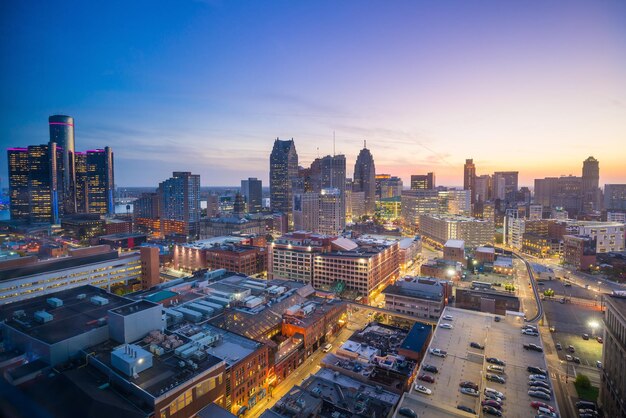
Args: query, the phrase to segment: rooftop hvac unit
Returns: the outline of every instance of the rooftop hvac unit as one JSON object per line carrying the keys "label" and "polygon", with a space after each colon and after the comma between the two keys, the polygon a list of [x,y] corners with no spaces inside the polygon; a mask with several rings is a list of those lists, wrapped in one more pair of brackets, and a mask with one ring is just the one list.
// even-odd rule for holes
{"label": "rooftop hvac unit", "polygon": [[79,293],[76,297],[77,300],[82,300],[86,298],[86,294],[82,293],[80,295]]}
{"label": "rooftop hvac unit", "polygon": [[53,319],[53,315],[45,311],[38,311],[34,313],[34,318],[37,322],[41,323],[45,323],[49,322]]}
{"label": "rooftop hvac unit", "polygon": [[99,306],[103,306],[108,304],[109,302],[110,301],[106,298],[99,296],[95,296],[90,298],[90,302],[95,305]]}
{"label": "rooftop hvac unit", "polygon": [[47,303],[50,307],[55,308],[57,308],[63,306],[63,302],[61,299],[54,297],[52,297],[47,299]]}

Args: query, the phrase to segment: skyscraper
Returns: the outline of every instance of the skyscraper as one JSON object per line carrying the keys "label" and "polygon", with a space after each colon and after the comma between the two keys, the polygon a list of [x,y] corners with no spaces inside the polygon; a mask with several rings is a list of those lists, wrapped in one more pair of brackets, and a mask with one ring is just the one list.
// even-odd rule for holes
{"label": "skyscraper", "polygon": [[473,164],[473,159],[466,159],[464,167],[464,190],[471,190],[471,203],[473,204],[475,201],[475,188],[476,168],[474,162]]}
{"label": "skyscraper", "polygon": [[582,197],[583,213],[589,213],[595,210],[599,210],[599,161],[590,155],[583,163],[582,174]]}
{"label": "skyscraper", "polygon": [[306,231],[315,233],[319,233],[320,209],[320,193],[314,192],[305,192],[303,193],[298,193],[294,195],[294,229],[297,231]]}
{"label": "skyscraper", "polygon": [[[325,189],[336,189],[339,193],[339,201],[341,206],[340,211],[341,212],[340,219],[341,230],[345,225],[346,199],[345,189],[346,191],[346,160],[345,155],[339,154],[341,155],[327,156],[323,157],[320,161],[320,167],[321,179],[320,184],[321,188],[320,193]],[[332,195],[335,195],[333,191]]]}
{"label": "skyscraper", "polygon": [[298,157],[293,139],[289,140],[280,140],[277,138],[274,143],[273,149],[270,156],[270,205],[272,210],[285,213],[288,217],[288,221],[289,225],[293,225],[293,216],[292,212],[293,198],[293,182],[297,180],[298,174]]}
{"label": "skyscraper", "polygon": [[68,214],[76,213],[77,209],[75,187],[76,181],[75,160],[74,155],[75,151],[74,128],[74,118],[64,115],[51,115],[49,121],[50,143],[54,142],[61,151],[62,157],[59,165],[62,167],[61,178],[58,179],[59,187],[62,191],[63,197],[63,201],[58,203],[62,206],[62,212]]}
{"label": "skyscraper", "polygon": [[246,202],[247,208],[248,213],[256,213],[261,212],[262,208],[262,182],[256,178],[249,178],[246,180],[241,180],[241,193],[244,198]]}
{"label": "skyscraper", "polygon": [[199,225],[201,213],[200,202],[200,176],[192,174],[189,172],[174,172],[172,177],[160,183],[158,191],[161,198],[161,225],[164,235],[171,233],[177,233],[186,235],[190,238],[197,238],[199,234]]}
{"label": "skyscraper", "polygon": [[320,234],[331,235],[337,235],[345,228],[345,206],[342,206],[342,196],[341,191],[337,188],[333,187],[331,188],[323,188],[319,198],[319,220],[318,231]]}
{"label": "skyscraper", "polygon": [[366,148],[366,144],[364,141],[364,147],[360,152],[355,163],[354,169],[353,190],[355,192],[364,192],[365,214],[369,215],[373,215],[375,211],[376,190],[375,165],[373,157],[370,151]]}
{"label": "skyscraper", "polygon": [[10,207],[11,220],[24,219],[28,219],[30,215],[29,196],[29,177],[28,148],[9,148],[7,151],[8,163]]}
{"label": "skyscraper", "polygon": [[55,142],[48,145],[34,145],[28,147],[28,164],[29,172],[28,177],[30,220],[31,222],[52,223],[59,223],[59,193],[57,182],[59,175],[60,151],[57,151]]}
{"label": "skyscraper", "polygon": [[87,212],[94,214],[114,214],[114,199],[113,195],[114,187],[114,177],[113,154],[110,147],[106,147],[103,149],[87,150],[86,155],[87,187],[85,193],[85,197]]}
{"label": "skyscraper", "polygon": [[88,188],[87,165],[87,153],[83,152],[74,152],[75,166],[75,171],[76,181],[75,185],[76,207],[78,213],[87,213],[87,194]]}
{"label": "skyscraper", "polygon": [[518,189],[518,171],[507,171],[505,172],[495,172],[493,181],[494,185],[494,191],[498,191],[498,193],[493,192],[496,197],[506,201],[507,206],[512,206],[516,201]]}
{"label": "skyscraper", "polygon": [[411,175],[411,179],[410,190],[430,190],[436,188],[435,181],[435,174],[432,172],[430,172],[425,175]]}

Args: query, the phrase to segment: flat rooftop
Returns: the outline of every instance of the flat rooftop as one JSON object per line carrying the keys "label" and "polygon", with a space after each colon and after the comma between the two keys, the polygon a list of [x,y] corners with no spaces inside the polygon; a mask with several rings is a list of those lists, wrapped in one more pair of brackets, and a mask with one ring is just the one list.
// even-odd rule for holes
{"label": "flat rooftop", "polygon": [[124,316],[157,306],[159,304],[149,301],[145,300],[141,300],[136,302],[113,309],[111,311],[117,314]]}
{"label": "flat rooftop", "polygon": [[[202,360],[193,362],[198,365],[196,370],[189,367],[181,368],[179,364],[180,358],[176,357],[173,350],[167,352],[160,356],[152,356],[153,366],[139,373],[137,378],[130,376],[126,376],[116,368],[112,366],[111,359],[111,353],[117,348],[124,345],[111,340],[109,340],[101,344],[88,348],[84,352],[95,352],[93,357],[124,378],[129,382],[137,386],[155,398],[171,390],[175,390],[176,386],[181,385],[223,361],[221,359],[209,354]],[[149,344],[144,344],[140,342],[139,344],[144,350],[149,350]],[[190,339],[184,338],[184,343],[190,342]]]}
{"label": "flat rooftop", "polygon": [[465,245],[465,244],[464,240],[448,239],[450,240],[447,240],[444,246],[444,247],[451,248],[464,249]]}
{"label": "flat rooftop", "polygon": [[[94,286],[82,286],[15,302],[0,307],[0,320],[6,320],[6,325],[11,327],[48,344],[53,344],[101,326],[106,326],[106,322],[99,324],[98,319],[107,317],[108,311],[125,305],[134,304],[134,300],[108,293],[104,290]],[[33,315],[38,311],[44,311],[54,316],[51,321],[43,323],[36,322]],[[47,304],[47,299],[53,297],[63,300],[63,306],[54,308]],[[109,301],[106,305],[95,305],[89,300],[95,296],[103,297]],[[14,319],[14,312],[23,310],[25,315]],[[85,295],[80,300],[78,295]]]}
{"label": "flat rooftop", "polygon": [[[425,395],[417,392],[412,385],[410,392],[406,393],[398,407],[410,407],[421,417],[437,418],[442,417],[472,417],[475,416],[457,409],[458,405],[468,406],[476,411],[480,411],[480,403],[484,398],[483,392],[487,386],[501,392],[505,395],[503,414],[508,418],[526,418],[534,415],[536,411],[530,407],[530,402],[537,399],[528,397],[528,365],[547,369],[543,353],[523,349],[523,343],[533,343],[542,345],[539,337],[528,336],[521,334],[521,328],[524,322],[519,316],[500,316],[501,322],[494,322],[495,315],[461,309],[447,307],[442,314],[453,316],[452,322],[440,319],[440,323],[447,322],[452,324],[455,328],[450,330],[437,327],[428,349],[437,348],[447,351],[447,358],[442,358],[427,354],[422,364],[429,364],[438,367],[440,373],[433,375],[436,383],[418,382],[432,390],[432,395]],[[495,357],[506,362],[505,371],[506,384],[485,381],[484,376],[490,363],[483,360],[488,357]],[[479,385],[481,397],[473,397],[461,393],[458,384],[463,381],[471,381]],[[484,351],[470,348],[471,341],[486,345]],[[554,406],[554,397],[552,401],[542,401]],[[394,417],[399,417],[396,410]],[[423,372],[420,367],[419,375]]]}

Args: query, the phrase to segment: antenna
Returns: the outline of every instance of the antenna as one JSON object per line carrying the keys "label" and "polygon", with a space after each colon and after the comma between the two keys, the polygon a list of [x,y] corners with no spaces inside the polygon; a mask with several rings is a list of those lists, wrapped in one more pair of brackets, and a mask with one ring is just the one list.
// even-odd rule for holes
{"label": "antenna", "polygon": [[333,131],[333,158],[335,155],[335,131]]}
{"label": "antenna", "polygon": [[366,146],[366,140],[364,140],[364,149],[368,148]]}

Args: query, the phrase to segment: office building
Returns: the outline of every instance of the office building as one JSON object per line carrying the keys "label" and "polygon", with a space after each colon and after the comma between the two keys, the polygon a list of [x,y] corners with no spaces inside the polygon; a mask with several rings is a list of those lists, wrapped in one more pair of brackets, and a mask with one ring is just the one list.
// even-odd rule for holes
{"label": "office building", "polygon": [[293,280],[310,284],[313,282],[313,258],[316,254],[331,251],[331,242],[336,238],[305,232],[293,232],[282,236],[268,245],[268,279],[276,279]]}
{"label": "office building", "polygon": [[596,239],[596,248],[598,253],[615,252],[625,251],[625,225],[621,223],[600,222],[588,221],[581,221],[579,222],[573,222],[569,224],[578,227],[578,234],[589,236]]}
{"label": "office building", "polygon": [[29,189],[29,153],[27,148],[9,148],[7,152],[9,184],[10,210],[11,219],[16,220],[28,220],[30,216]]}
{"label": "office building", "polygon": [[626,184],[606,184],[604,188],[604,208],[607,210],[626,210]]}
{"label": "office building", "polygon": [[403,189],[403,182],[401,178],[394,176],[390,176],[387,178],[382,179],[377,182],[379,187],[376,194],[378,200],[388,198],[400,197]]}
{"label": "office building", "polygon": [[365,214],[365,193],[361,192],[347,191],[347,217],[349,216],[351,222],[355,223],[359,221]]}
{"label": "office building", "polygon": [[113,154],[110,147],[106,147],[103,149],[87,150],[86,155],[87,181],[87,189],[85,193],[87,212],[93,214],[114,214],[114,169]]}
{"label": "office building", "polygon": [[262,182],[256,178],[249,178],[246,180],[241,180],[241,194],[244,198],[246,203],[247,212],[252,213],[256,213],[261,212],[262,208]]}
{"label": "office building", "polygon": [[534,203],[541,205],[547,208],[561,208],[566,211],[572,216],[578,215],[582,209],[582,178],[574,176],[562,176],[540,179],[535,179],[535,190]]}
{"label": "office building", "polygon": [[494,172],[494,187],[497,191],[494,197],[505,201],[508,207],[517,201],[518,183],[518,171],[507,171],[505,172]]}
{"label": "office building", "polygon": [[482,175],[474,177],[474,188],[473,194],[475,197],[475,202],[484,202],[488,201],[492,199],[493,179],[491,175]]}
{"label": "office building", "polygon": [[440,316],[444,308],[447,304],[447,298],[450,294],[450,290],[447,282],[425,277],[415,277],[407,276],[388,286],[382,291],[385,309],[413,316],[417,319],[437,320]]}
{"label": "office building", "polygon": [[364,192],[365,214],[370,216],[374,214],[376,197],[375,194],[376,190],[375,165],[373,157],[369,149],[366,148],[366,143],[364,143],[364,148],[360,151],[354,166],[353,186],[352,189],[355,192]]}
{"label": "office building", "polygon": [[425,214],[420,216],[419,227],[422,236],[436,245],[443,246],[447,241],[451,239],[464,241],[466,247],[471,248],[493,243],[495,230],[493,222],[469,217],[448,215],[430,214]]}
{"label": "office building", "polygon": [[600,210],[599,170],[599,161],[593,157],[589,157],[583,161],[582,174],[582,195],[583,213],[589,213]]}
{"label": "office building", "polygon": [[289,225],[293,225],[292,205],[293,201],[293,182],[297,180],[298,174],[298,157],[293,139],[289,140],[280,140],[277,138],[274,143],[270,158],[270,201],[271,209],[276,212],[281,212],[287,215]]}
{"label": "office building", "polygon": [[604,315],[604,337],[602,358],[604,366],[601,371],[602,378],[601,380],[599,400],[605,416],[610,417],[626,416],[626,401],[624,397],[626,390],[626,297],[622,292],[611,295],[605,295],[604,299],[606,307]]}
{"label": "office building", "polygon": [[294,204],[293,208],[294,228],[297,231],[307,231],[316,233],[319,232],[320,214],[320,194],[316,192],[306,192],[304,193],[299,193],[294,195]]}
{"label": "office building", "polygon": [[323,188],[319,197],[319,212],[318,231],[314,231],[324,235],[338,235],[345,227],[345,206],[342,201],[342,196],[341,191],[337,188]]}
{"label": "office building", "polygon": [[[79,286],[88,284],[104,288],[108,290],[115,286],[140,284],[142,272],[141,256],[140,252],[131,252],[119,253],[105,245],[93,247],[70,249],[68,257],[61,257],[43,261],[38,261],[36,256],[23,257],[18,259],[0,262],[0,303],[8,303]],[[149,272],[152,276],[145,278],[146,283],[159,283],[158,270]]]}
{"label": "office building", "polygon": [[51,223],[58,224],[60,219],[59,192],[57,180],[62,172],[59,161],[60,153],[57,149],[55,142],[48,145],[34,145],[28,147],[29,185],[29,197],[30,219],[31,222]]}
{"label": "office building", "polygon": [[470,190],[439,190],[417,189],[415,190],[403,190],[402,195],[401,202],[403,218],[408,225],[419,225],[419,217],[423,214],[443,214],[462,215],[466,216],[471,214]]}
{"label": "office building", "polygon": [[563,238],[564,243],[563,256],[564,263],[573,267],[578,270],[588,271],[596,264],[596,239],[586,235],[564,235]]}
{"label": "office building", "polygon": [[466,263],[465,254],[465,242],[462,240],[454,239],[450,239],[445,242],[443,249],[443,259],[448,261],[462,263]]}
{"label": "office building", "polygon": [[412,190],[428,190],[435,189],[436,186],[435,181],[435,176],[434,172],[430,172],[424,175],[411,175],[411,179],[410,188]]}
{"label": "office building", "polygon": [[386,221],[394,221],[400,219],[402,215],[401,202],[401,195],[396,197],[388,198],[383,198],[376,202],[377,209],[377,213],[380,217],[382,219]]}
{"label": "office building", "polygon": [[200,231],[200,217],[201,213],[200,202],[200,176],[192,174],[189,172],[174,172],[172,177],[159,184],[158,192],[161,199],[161,226],[164,236],[173,233],[180,234],[192,238],[198,238]]}
{"label": "office building", "polygon": [[57,147],[61,149],[61,156],[62,176],[58,179],[59,185],[63,192],[64,201],[58,203],[63,206],[62,212],[68,214],[72,214],[77,212],[76,196],[75,192],[76,188],[75,148],[74,135],[74,118],[64,115],[51,115],[49,119],[50,143],[56,143]]}
{"label": "office building", "polygon": [[76,213],[88,213],[88,206],[87,208],[88,201],[88,186],[89,180],[87,172],[87,152],[74,152],[75,184],[74,192],[76,203]]}
{"label": "office building", "polygon": [[473,164],[473,159],[466,159],[464,166],[464,181],[463,190],[470,190],[471,196],[471,203],[474,203],[476,199],[475,181],[476,175],[476,168],[474,162]]}

